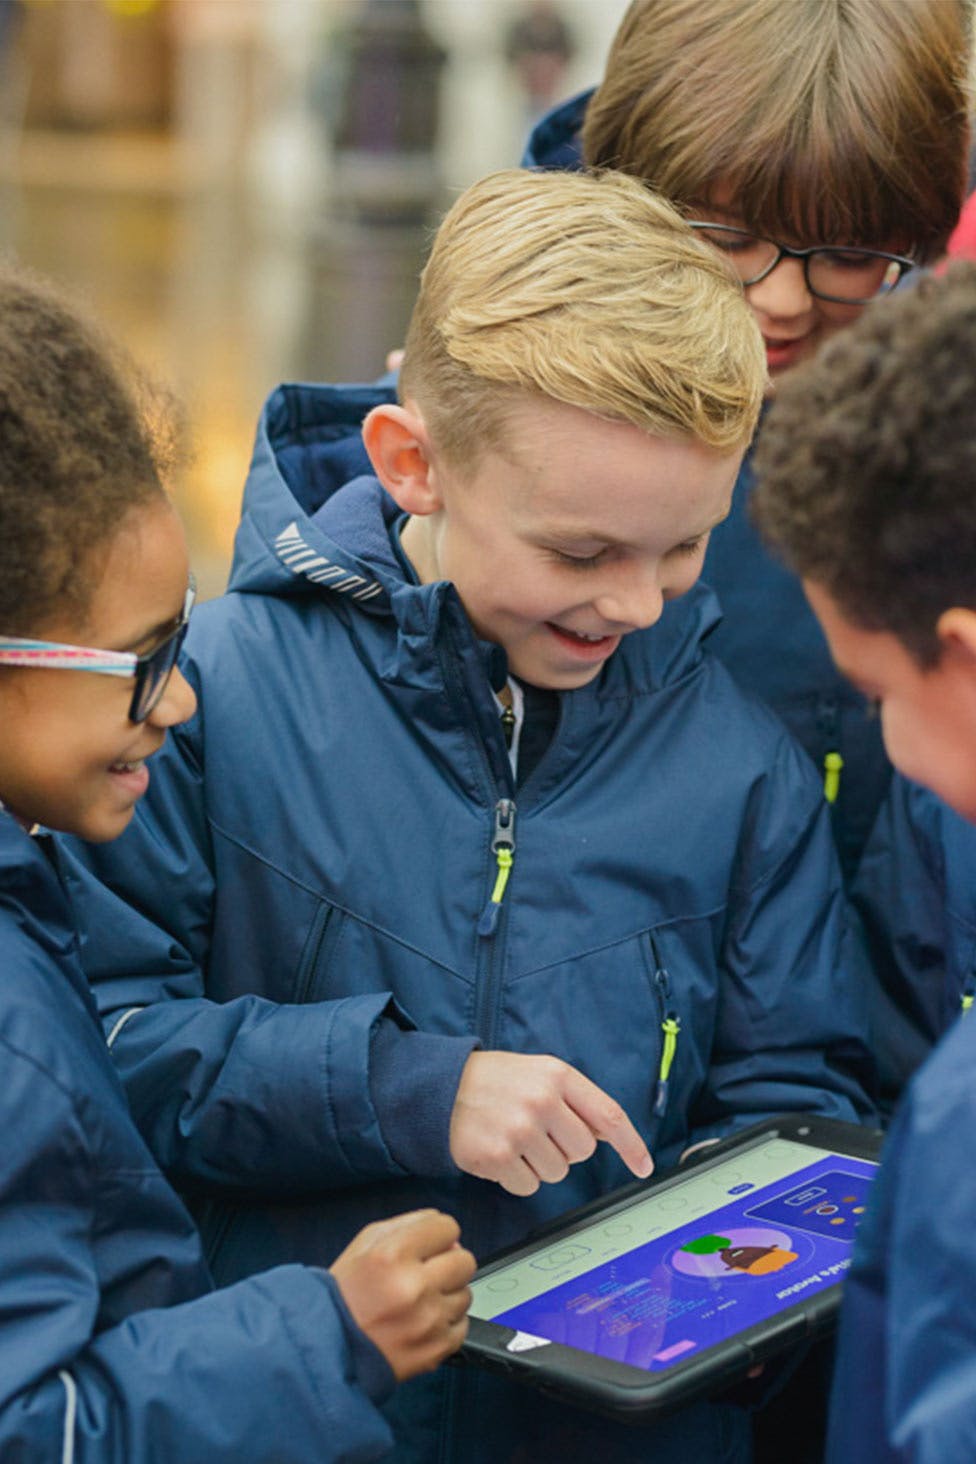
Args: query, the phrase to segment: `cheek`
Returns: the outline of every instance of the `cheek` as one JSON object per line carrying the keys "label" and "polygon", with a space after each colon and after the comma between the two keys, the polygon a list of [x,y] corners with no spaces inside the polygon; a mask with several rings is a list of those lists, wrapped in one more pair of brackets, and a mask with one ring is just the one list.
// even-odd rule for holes
{"label": "cheek", "polygon": [[919,776],[919,770],[925,768],[929,759],[923,730],[921,738],[913,727],[911,718],[896,701],[887,700],[882,703],[880,714],[882,735],[885,749],[891,762],[904,776],[915,781],[926,782],[925,776]]}
{"label": "cheek", "polygon": [[954,721],[945,722],[937,715],[931,717],[920,710],[886,702],[882,711],[882,730],[886,750],[894,766],[906,777],[927,787],[968,820],[976,822],[976,767],[968,740],[960,741]]}
{"label": "cheek", "polygon": [[818,322],[822,336],[830,336],[852,324],[862,315],[866,307],[862,305],[853,306],[821,301],[818,304]]}
{"label": "cheek", "polygon": [[663,598],[667,600],[678,597],[691,589],[700,577],[704,561],[704,553],[696,553],[694,556],[677,560],[673,568],[669,568],[666,578],[666,585],[663,591]]}

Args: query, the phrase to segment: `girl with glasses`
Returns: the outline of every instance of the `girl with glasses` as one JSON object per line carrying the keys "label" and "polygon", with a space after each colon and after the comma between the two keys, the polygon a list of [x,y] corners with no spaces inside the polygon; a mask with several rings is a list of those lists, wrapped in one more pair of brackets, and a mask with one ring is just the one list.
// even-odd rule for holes
{"label": "girl with glasses", "polygon": [[215,1291],[192,1220],[156,1165],[132,1122],[83,976],[72,912],[49,827],[101,842],[123,831],[151,776],[147,763],[172,727],[193,715],[196,698],[175,663],[193,599],[183,532],[161,483],[172,456],[161,416],[138,401],[129,365],[46,288],[16,271],[0,270],[0,988],[0,1129],[0,1456],[93,1464],[147,1464],[151,1460],[197,1460],[284,1464],[379,1457],[389,1448],[390,1432],[378,1407],[397,1381],[434,1366],[463,1341],[472,1257],[457,1245],[457,1223],[430,1209],[369,1226],[325,1269],[290,1265]]}

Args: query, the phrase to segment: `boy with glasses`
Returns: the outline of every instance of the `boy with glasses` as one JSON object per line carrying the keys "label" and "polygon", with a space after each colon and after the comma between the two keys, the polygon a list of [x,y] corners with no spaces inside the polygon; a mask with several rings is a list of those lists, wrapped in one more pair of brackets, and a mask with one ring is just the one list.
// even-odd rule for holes
{"label": "boy with glasses", "polygon": [[[524,161],[541,167],[586,165],[618,168],[645,180],[671,199],[738,272],[763,337],[773,389],[784,373],[857,318],[868,299],[891,290],[908,268],[937,258],[955,222],[966,187],[968,12],[954,0],[799,0],[785,5],[779,0],[633,0],[611,48],[602,85],[551,113],[534,131]],[[844,872],[852,875],[887,784],[888,771],[879,736],[862,700],[833,670],[822,637],[794,579],[770,561],[749,524],[745,506],[754,481],[748,459],[737,487],[731,518],[712,539],[703,574],[718,592],[724,615],[711,644],[741,682],[764,697],[781,715],[821,769],[832,810]]]}
{"label": "boy with glasses", "polygon": [[[773,394],[792,369],[857,320],[870,300],[888,294],[911,269],[937,259],[955,223],[967,184],[969,7],[956,0],[634,0],[617,31],[601,86],[553,111],[534,131],[524,162],[543,167],[605,166],[622,169],[660,189],[737,271],[763,338]],[[709,643],[744,687],[759,695],[780,715],[819,769],[846,880],[853,887],[863,852],[887,797],[891,773],[877,724],[866,701],[833,666],[825,640],[794,575],[767,554],[749,518],[754,472],[748,455],[735,490],[731,515],[711,538],[702,576],[717,592],[723,616]],[[884,809],[885,832],[871,846],[870,885],[863,895],[870,926],[876,1050],[889,1104],[934,1035],[928,995],[941,954],[924,955],[937,922],[937,893],[918,910],[926,930],[905,931],[877,899],[903,858],[915,863],[914,836],[899,810]]]}

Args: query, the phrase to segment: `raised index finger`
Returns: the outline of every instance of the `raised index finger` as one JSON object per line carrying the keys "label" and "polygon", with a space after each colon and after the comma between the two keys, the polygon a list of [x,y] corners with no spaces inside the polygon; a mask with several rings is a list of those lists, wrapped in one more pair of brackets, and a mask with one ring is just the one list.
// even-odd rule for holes
{"label": "raised index finger", "polygon": [[594,1083],[576,1070],[570,1068],[564,1093],[567,1103],[588,1127],[597,1139],[607,1142],[612,1146],[635,1176],[646,1179],[652,1172],[655,1165],[646,1145],[622,1107]]}

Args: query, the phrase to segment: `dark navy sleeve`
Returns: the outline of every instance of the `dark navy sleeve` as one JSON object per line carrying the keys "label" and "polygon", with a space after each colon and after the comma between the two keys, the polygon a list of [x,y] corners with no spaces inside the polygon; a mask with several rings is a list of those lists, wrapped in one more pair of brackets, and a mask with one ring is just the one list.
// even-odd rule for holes
{"label": "dark navy sleeve", "polygon": [[[852,891],[852,902],[864,932],[870,957],[869,996],[873,1048],[878,1061],[882,1107],[890,1112],[910,1078],[959,1011],[976,950],[976,835],[970,827],[957,831],[960,821],[933,794],[896,774],[864,851]],[[946,858],[946,832],[955,848],[967,839],[970,846],[962,881],[962,902],[952,900]]]}
{"label": "dark navy sleeve", "polygon": [[[388,1143],[376,1101],[386,1102],[383,1074],[373,1084],[370,1056],[375,1027],[395,1007],[390,991],[294,1004],[247,994],[223,1001],[211,1000],[205,982],[217,890],[213,854],[191,731],[171,738],[154,760],[151,810],[140,807],[127,832],[113,846],[88,846],[71,839],[59,839],[57,857],[79,929],[82,961],[94,990],[115,1064],[122,1077],[134,1119],[162,1168],[179,1181],[288,1190],[326,1189],[404,1173]],[[431,1117],[421,1152],[437,1151],[441,1171],[449,1117],[448,1092],[472,1046],[467,1038],[438,1038],[434,1091],[443,1105]],[[402,1083],[394,1082],[393,1102],[402,1096]],[[400,1013],[397,1026],[413,1025]]]}
{"label": "dark navy sleeve", "polygon": [[381,1131],[391,1152],[406,1173],[425,1175],[458,1174],[449,1149],[450,1119],[463,1068],[472,1051],[481,1044],[474,1037],[457,1039],[419,1032],[404,1032],[393,1020],[380,1020],[373,1032],[370,1054],[370,1089],[376,1110],[380,1115]]}
{"label": "dark navy sleeve", "polygon": [[976,1123],[976,1028],[963,1019],[915,1077],[893,1126],[845,1291],[829,1437],[830,1464],[969,1464],[976,1456],[976,1251],[972,1242],[976,1188],[972,1176],[972,1137]]}
{"label": "dark navy sleeve", "polygon": [[390,1368],[349,1317],[332,1277],[325,1272],[291,1265],[171,1307],[142,1310],[105,1330],[95,1247],[108,1244],[95,1204],[99,1154],[68,1091],[28,1057],[3,1045],[6,1115],[16,1114],[16,1138],[0,1150],[0,1458],[28,1463],[57,1460],[64,1464],[147,1464],[164,1459],[226,1464],[317,1464],[323,1460],[368,1461],[379,1457],[391,1447],[388,1427],[377,1407],[393,1387]]}

